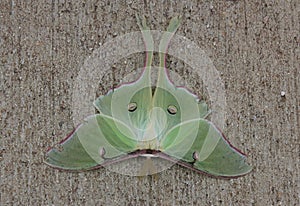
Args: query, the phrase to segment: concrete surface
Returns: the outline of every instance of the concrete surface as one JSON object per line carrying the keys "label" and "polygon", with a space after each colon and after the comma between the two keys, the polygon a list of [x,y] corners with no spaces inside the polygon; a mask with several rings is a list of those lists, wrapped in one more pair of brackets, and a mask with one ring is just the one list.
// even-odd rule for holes
{"label": "concrete surface", "polygon": [[[299,61],[299,18],[300,6],[298,0],[264,1],[176,1],[127,1],[91,1],[87,4],[82,1],[30,1],[0,0],[0,71],[1,187],[1,205],[175,205],[299,205],[299,139],[300,131],[299,106],[300,76]],[[151,29],[164,30],[170,18],[178,14],[183,15],[183,22],[177,34],[185,36],[198,44],[209,56],[220,73],[226,88],[227,108],[225,133],[234,145],[248,154],[248,161],[254,168],[252,173],[244,177],[231,180],[214,179],[177,166],[156,175],[140,178],[121,175],[104,169],[83,173],[60,172],[43,164],[45,150],[56,143],[73,128],[71,105],[73,81],[85,59],[102,44],[117,36],[139,30],[135,18],[135,13],[144,13],[151,24]],[[143,55],[137,55],[119,63],[110,75],[105,76],[100,84],[99,93],[107,91],[113,83],[117,84],[128,71],[143,64]],[[191,81],[197,81],[191,72],[181,74]]]}

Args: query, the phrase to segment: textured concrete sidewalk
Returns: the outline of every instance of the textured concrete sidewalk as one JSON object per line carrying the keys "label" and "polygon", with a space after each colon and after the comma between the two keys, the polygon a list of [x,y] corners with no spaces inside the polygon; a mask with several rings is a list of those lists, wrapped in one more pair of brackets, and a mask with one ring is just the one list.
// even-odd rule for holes
{"label": "textured concrete sidewalk", "polygon": [[[125,4],[120,1],[91,1],[87,3],[80,1],[13,1],[1,0],[0,5],[0,128],[1,199],[0,205],[180,205],[299,205],[299,188],[300,82],[299,19],[300,5],[298,0],[265,2],[261,1],[204,1],[180,1],[173,3],[166,1],[129,1]],[[227,103],[226,112],[226,126],[224,132],[230,141],[248,155],[248,161],[254,168],[252,173],[241,178],[230,180],[216,179],[199,174],[176,165],[154,176],[139,178],[117,174],[104,169],[82,173],[61,172],[43,164],[45,150],[56,143],[72,130],[72,90],[81,65],[92,52],[111,39],[127,33],[139,30],[135,17],[135,13],[144,13],[150,23],[151,29],[165,30],[171,17],[180,14],[183,20],[177,34],[184,36],[198,44],[210,57],[225,83]],[[135,54],[118,62],[108,75],[103,77],[98,94],[107,92],[112,85],[117,85],[125,74],[143,65],[143,54]],[[200,81],[189,67],[173,58],[169,66],[193,85]],[[192,90],[199,95],[203,89],[196,86]]]}

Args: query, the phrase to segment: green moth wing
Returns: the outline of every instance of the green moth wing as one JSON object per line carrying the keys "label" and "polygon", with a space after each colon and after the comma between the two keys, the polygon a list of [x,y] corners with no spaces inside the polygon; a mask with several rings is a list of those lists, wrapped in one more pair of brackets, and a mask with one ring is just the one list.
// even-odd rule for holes
{"label": "green moth wing", "polygon": [[132,138],[134,135],[130,128],[121,122],[111,117],[101,114],[97,114],[86,118],[85,122],[78,126],[66,139],[62,141],[55,147],[49,150],[47,153],[46,163],[54,167],[69,170],[86,170],[91,169],[102,163],[107,159],[118,157],[126,154],[136,149],[137,141]]}
{"label": "green moth wing", "polygon": [[171,20],[166,32],[162,36],[159,46],[160,65],[158,78],[156,87],[155,92],[153,96],[153,107],[158,107],[163,109],[167,114],[167,124],[164,133],[176,125],[182,122],[193,119],[198,118],[203,118],[207,116],[209,112],[207,105],[204,101],[199,101],[198,97],[190,92],[184,87],[177,87],[173,84],[169,78],[168,73],[165,62],[166,60],[167,49],[174,34],[178,28],[181,20],[178,16],[171,19]]}
{"label": "green moth wing", "polygon": [[121,121],[127,123],[130,128],[144,129],[146,125],[151,104],[152,94],[149,77],[149,69],[146,69],[140,79],[133,83],[128,84],[124,84],[110,92],[104,96],[100,96],[94,103],[97,109],[102,113],[106,115],[117,117]]}
{"label": "green moth wing", "polygon": [[121,121],[127,123],[130,128],[134,128],[137,138],[142,138],[143,134],[139,131],[144,131],[149,121],[149,115],[151,108],[152,97],[151,80],[150,76],[151,74],[151,66],[153,55],[153,39],[150,32],[149,28],[146,24],[145,18],[142,19],[137,15],[138,24],[141,30],[147,52],[146,53],[145,67],[139,79],[134,82],[130,83],[125,83],[114,89],[108,92],[108,94],[100,96],[95,100],[94,105],[98,110],[101,113],[111,116],[117,117]]}
{"label": "green moth wing", "polygon": [[185,166],[216,176],[229,177],[233,177],[245,174],[251,171],[251,167],[245,162],[246,158],[245,155],[236,149],[227,141],[222,133],[208,120],[200,118],[201,119],[190,120],[180,124],[171,129],[161,141],[161,151],[168,155],[179,159],[187,163]]}

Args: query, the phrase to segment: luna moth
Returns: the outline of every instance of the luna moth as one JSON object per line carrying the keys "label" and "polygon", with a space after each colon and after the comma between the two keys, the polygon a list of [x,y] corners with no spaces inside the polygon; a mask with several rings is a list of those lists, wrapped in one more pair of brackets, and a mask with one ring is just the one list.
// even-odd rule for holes
{"label": "luna moth", "polygon": [[168,46],[180,23],[180,18],[175,17],[171,20],[166,32],[162,36],[159,46],[159,70],[155,88],[151,84],[151,73],[153,54],[153,38],[144,18],[137,17],[139,26],[141,30],[146,48],[146,55],[145,66],[142,74],[135,82],[124,84],[99,97],[94,101],[94,105],[100,113],[91,115],[55,147],[51,148],[47,151],[45,162],[52,167],[68,170],[81,171],[94,169],[132,158],[149,155],[173,162],[198,172],[218,177],[236,177],[244,175],[251,171],[251,166],[247,165],[245,155],[230,144],[219,129],[207,118],[210,112],[206,103],[200,100],[186,88],[176,87],[170,80],[165,62]]}

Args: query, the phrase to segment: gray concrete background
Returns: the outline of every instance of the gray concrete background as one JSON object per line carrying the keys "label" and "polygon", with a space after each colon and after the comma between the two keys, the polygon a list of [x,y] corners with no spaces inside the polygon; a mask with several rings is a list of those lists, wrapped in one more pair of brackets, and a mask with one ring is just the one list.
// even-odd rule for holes
{"label": "gray concrete background", "polygon": [[[193,205],[299,205],[299,105],[300,74],[299,69],[299,18],[300,6],[298,0],[280,1],[156,1],[129,1],[125,3],[118,1],[91,1],[87,4],[82,1],[12,1],[0,0],[0,118],[1,140],[0,156],[1,172],[1,205]],[[104,169],[83,173],[62,172],[43,165],[44,151],[72,130],[73,126],[71,106],[73,81],[77,76],[80,66],[91,52],[113,37],[139,30],[135,18],[135,13],[144,13],[150,23],[152,29],[164,30],[170,18],[178,14],[183,15],[183,22],[177,33],[194,41],[207,53],[220,73],[226,86],[227,108],[227,125],[224,132],[235,146],[248,154],[248,161],[254,168],[252,173],[242,178],[231,180],[214,179],[177,166],[171,168],[155,176],[139,178],[116,174]],[[125,73],[143,64],[143,55],[137,55],[119,63],[111,75],[106,76],[100,86],[99,93],[108,91],[112,83],[117,84]],[[181,74],[190,81],[198,81],[191,72]],[[182,64],[178,64],[172,68],[177,70]],[[285,96],[281,97],[281,92],[285,92]]]}

